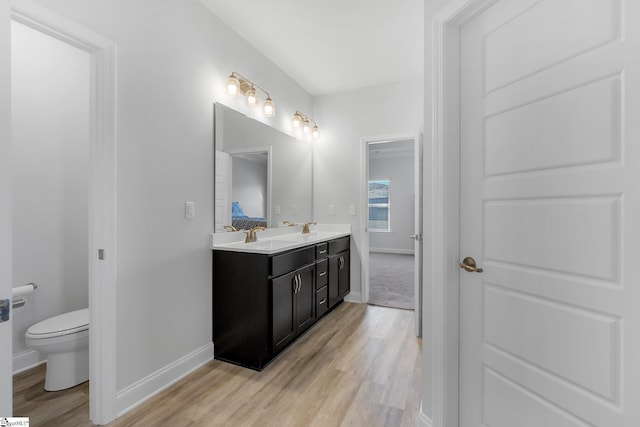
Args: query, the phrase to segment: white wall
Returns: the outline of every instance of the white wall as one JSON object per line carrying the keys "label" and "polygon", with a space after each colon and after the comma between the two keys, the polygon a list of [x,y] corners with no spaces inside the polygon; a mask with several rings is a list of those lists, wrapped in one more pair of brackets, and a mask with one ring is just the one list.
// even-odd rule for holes
{"label": "white wall", "polygon": [[[88,203],[89,123],[89,92],[90,58],[87,53],[19,23],[12,22],[12,145],[13,193],[13,286],[35,282],[39,287],[35,295],[29,296],[25,306],[14,311],[13,340],[13,356],[29,350],[23,337],[27,328],[40,320],[70,311],[88,307]],[[23,368],[19,363],[14,363],[14,371]]]}
{"label": "white wall", "polygon": [[[10,94],[10,42],[9,5],[7,0],[0,0],[0,299],[11,298],[12,259],[11,218],[12,211],[11,194],[11,152],[10,135],[11,131]],[[4,344],[0,349],[0,414],[7,416],[13,414],[12,395],[12,367],[11,362],[12,346],[11,342],[12,328],[12,320],[0,324],[0,341]]]}
{"label": "white wall", "polygon": [[[242,111],[247,111],[240,99],[228,100],[224,94],[225,79],[233,71],[240,72],[268,90],[277,105],[277,117],[265,121],[286,131],[290,115],[297,109],[308,111],[312,108],[312,97],[254,48],[250,46],[195,0],[38,0],[40,4],[115,42],[117,46],[117,283],[117,390],[122,390],[211,342],[211,253],[209,249],[209,235],[213,229],[213,101],[220,100]],[[195,219],[184,219],[184,201],[195,201]]]}
{"label": "white wall", "polygon": [[[368,208],[360,205],[364,184],[362,143],[360,138],[421,131],[423,118],[422,79],[417,79],[398,83],[329,95],[314,97],[314,111],[312,117],[318,122],[322,132],[320,138],[314,142],[313,165],[314,179],[314,220],[321,223],[340,223],[352,225],[351,269],[351,295],[347,298],[361,300],[361,255],[363,248],[360,219],[361,209]],[[356,216],[349,216],[348,205],[356,205]],[[329,205],[335,205],[335,215],[329,215]]]}
{"label": "white wall", "polygon": [[237,156],[232,156],[232,201],[238,201],[244,212],[247,216],[254,217],[266,217],[267,187],[267,166],[266,161],[252,160]]}
{"label": "white wall", "polygon": [[369,247],[371,252],[405,253],[413,254],[414,250],[414,241],[408,237],[414,233],[414,159],[412,156],[396,157],[370,159],[369,168],[369,180],[390,179],[390,232],[369,232]]}

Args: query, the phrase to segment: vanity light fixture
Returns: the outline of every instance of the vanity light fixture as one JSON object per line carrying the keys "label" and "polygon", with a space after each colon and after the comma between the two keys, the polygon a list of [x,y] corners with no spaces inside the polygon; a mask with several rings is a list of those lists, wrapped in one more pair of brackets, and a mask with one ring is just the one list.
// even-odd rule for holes
{"label": "vanity light fixture", "polygon": [[292,124],[293,128],[297,129],[301,129],[306,134],[311,133],[312,138],[318,138],[319,134],[319,128],[316,122],[310,117],[298,111],[292,116]]}
{"label": "vanity light fixture", "polygon": [[263,104],[263,111],[265,116],[270,117],[275,116],[275,105],[268,92],[261,87],[249,80],[245,77],[236,72],[232,72],[227,81],[226,92],[227,96],[235,96],[239,93],[246,97],[247,105],[250,107],[257,107],[259,104],[259,99],[255,88],[259,89],[266,94],[266,98]]}
{"label": "vanity light fixture", "polygon": [[293,115],[292,122],[292,126],[295,128],[300,128],[302,124],[303,120],[303,118],[301,114],[297,112]]}

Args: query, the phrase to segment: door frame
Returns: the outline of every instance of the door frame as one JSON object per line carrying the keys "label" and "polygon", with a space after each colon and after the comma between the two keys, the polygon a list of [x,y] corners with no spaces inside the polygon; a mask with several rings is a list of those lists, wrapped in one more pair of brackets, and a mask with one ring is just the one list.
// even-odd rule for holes
{"label": "door frame", "polygon": [[[368,150],[369,144],[374,143],[413,140],[415,144],[422,144],[422,132],[407,132],[396,134],[368,137],[361,138],[361,155],[362,167],[361,190],[360,194],[362,210],[360,210],[360,231],[362,238],[361,269],[361,303],[368,303],[369,299],[370,284],[369,277],[369,252],[368,215],[368,191],[369,169],[369,154]],[[423,301],[422,300],[424,279],[415,290],[415,324],[416,336],[422,336]],[[414,173],[414,182],[416,174],[420,172],[416,170]],[[416,197],[415,203],[419,203],[419,197]],[[414,153],[416,152],[414,144]]]}
{"label": "door frame", "polygon": [[[116,49],[114,43],[87,29],[28,0],[11,0],[11,19],[89,53],[91,65],[90,106],[90,140],[89,215],[89,260],[90,358],[90,420],[97,424],[105,424],[116,418],[116,248],[116,200],[115,59]],[[98,249],[104,250],[104,260],[98,260]]]}
{"label": "door frame", "polygon": [[[272,207],[272,169],[273,147],[269,145],[269,146],[243,148],[239,149],[234,149],[223,151],[232,157],[231,166],[228,171],[231,176],[228,181],[229,189],[229,194],[232,194],[232,188],[233,182],[232,178],[233,170],[233,156],[240,154],[252,154],[267,153],[267,176],[266,189],[267,187],[266,208],[265,217],[269,226],[273,227],[271,211]],[[227,209],[231,210],[231,205],[229,205]]]}
{"label": "door frame", "polygon": [[429,347],[431,351],[432,403],[431,424],[439,427],[458,426],[459,347],[459,232],[460,222],[459,203],[460,185],[459,174],[460,146],[459,111],[460,78],[459,43],[461,27],[499,0],[453,0],[433,18],[433,123],[430,182],[424,184],[431,192],[431,245],[425,245],[425,259],[431,263],[431,274],[425,273],[424,282],[432,284],[431,301],[427,302],[431,308],[431,327],[432,337]]}

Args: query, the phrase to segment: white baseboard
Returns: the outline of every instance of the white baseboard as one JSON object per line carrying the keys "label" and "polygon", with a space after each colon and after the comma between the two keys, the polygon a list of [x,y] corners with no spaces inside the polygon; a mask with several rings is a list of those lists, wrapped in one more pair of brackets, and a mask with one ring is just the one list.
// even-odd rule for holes
{"label": "white baseboard", "polygon": [[433,427],[433,423],[431,419],[426,415],[424,413],[422,409],[422,403],[420,406],[419,417],[419,419],[420,427]]}
{"label": "white baseboard", "polygon": [[412,249],[404,249],[384,248],[370,248],[368,252],[379,253],[399,254],[414,255],[415,251]]}
{"label": "white baseboard", "polygon": [[182,378],[213,359],[213,342],[208,344],[177,360],[118,392],[116,400],[116,407],[117,417],[121,416],[130,410],[173,384]]}
{"label": "white baseboard", "polygon": [[348,302],[357,303],[363,303],[361,293],[356,293],[352,291],[344,298],[344,301]]}
{"label": "white baseboard", "polygon": [[17,374],[37,366],[47,361],[45,354],[29,349],[24,351],[17,354],[13,355],[13,375]]}

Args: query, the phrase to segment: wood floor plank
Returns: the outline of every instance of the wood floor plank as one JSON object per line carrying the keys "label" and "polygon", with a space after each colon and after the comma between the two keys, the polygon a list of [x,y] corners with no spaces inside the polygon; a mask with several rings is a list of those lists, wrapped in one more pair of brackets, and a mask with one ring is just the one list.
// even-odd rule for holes
{"label": "wood floor plank", "polygon": [[[261,372],[257,372],[215,360],[202,367],[111,423],[111,427],[146,427],[155,425],[230,427],[240,426],[315,427],[341,426],[345,427],[374,426],[413,427],[418,425],[421,387],[421,343],[413,334],[413,312],[382,307],[343,303],[314,326]],[[29,416],[32,426],[93,427],[88,417],[88,383],[61,392],[49,393],[44,391],[44,365],[14,376],[14,413],[18,416]]]}

